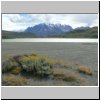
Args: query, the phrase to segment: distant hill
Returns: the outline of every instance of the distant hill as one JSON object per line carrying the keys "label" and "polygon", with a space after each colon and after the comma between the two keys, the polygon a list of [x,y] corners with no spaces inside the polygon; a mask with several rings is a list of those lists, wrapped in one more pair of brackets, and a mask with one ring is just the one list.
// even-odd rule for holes
{"label": "distant hill", "polygon": [[58,35],[63,33],[68,32],[72,30],[72,27],[68,25],[54,24],[48,24],[43,23],[36,25],[32,27],[29,27],[24,31],[29,33],[33,33],[37,36],[40,37],[42,37],[40,36],[45,37],[49,35]]}
{"label": "distant hill", "polygon": [[36,36],[32,33],[21,32],[17,32],[7,31],[2,30],[2,38],[5,39],[20,38],[35,38]]}
{"label": "distant hill", "polygon": [[73,30],[69,32],[65,32],[64,34],[58,35],[50,35],[47,37],[52,37],[65,38],[98,38],[98,27],[93,27],[91,28],[78,28]]}

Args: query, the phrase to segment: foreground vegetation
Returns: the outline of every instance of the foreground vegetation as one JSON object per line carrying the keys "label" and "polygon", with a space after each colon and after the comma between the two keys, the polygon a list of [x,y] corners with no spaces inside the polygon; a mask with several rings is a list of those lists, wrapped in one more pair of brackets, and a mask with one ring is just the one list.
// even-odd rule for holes
{"label": "foreground vegetation", "polygon": [[[56,82],[56,85],[66,85],[62,83],[64,82],[68,82],[73,83],[73,85],[75,85],[76,84],[79,85],[85,85],[83,84],[87,82],[87,79],[82,76],[81,74],[88,75],[93,75],[93,70],[91,68],[84,66],[77,65],[76,67],[74,66],[69,65],[64,63],[63,61],[59,61],[53,60],[45,56],[41,56],[34,53],[34,54],[23,55],[19,55],[12,57],[8,58],[7,60],[2,63],[2,85],[11,86],[17,86],[30,85],[31,82],[33,82],[32,85],[46,85],[46,83],[47,81],[49,86],[51,84],[49,84],[51,81]],[[37,81],[38,79],[38,83],[34,83]],[[55,83],[52,83],[52,85],[55,85]],[[74,81],[76,83],[74,84]],[[32,81],[33,80],[35,81]]]}

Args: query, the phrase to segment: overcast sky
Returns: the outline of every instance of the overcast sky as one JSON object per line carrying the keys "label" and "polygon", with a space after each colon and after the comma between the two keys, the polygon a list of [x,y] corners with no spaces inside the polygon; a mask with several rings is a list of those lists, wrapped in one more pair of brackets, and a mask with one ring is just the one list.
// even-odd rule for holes
{"label": "overcast sky", "polygon": [[2,14],[2,30],[15,31],[19,30],[23,30],[27,28],[28,27],[33,26],[37,24],[43,23],[50,24],[48,23],[55,24],[64,24],[72,26],[72,28],[74,28],[84,26],[90,26],[88,27],[98,26],[98,15],[96,14]]}

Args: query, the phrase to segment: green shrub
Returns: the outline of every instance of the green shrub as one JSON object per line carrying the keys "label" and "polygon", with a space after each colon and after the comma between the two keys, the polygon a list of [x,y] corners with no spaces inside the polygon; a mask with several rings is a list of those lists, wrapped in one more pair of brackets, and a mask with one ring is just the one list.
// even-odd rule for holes
{"label": "green shrub", "polygon": [[16,75],[21,73],[22,69],[21,67],[14,67],[11,71],[11,73]]}
{"label": "green shrub", "polygon": [[52,60],[47,57],[43,56],[41,56],[34,54],[30,54],[32,55],[27,55],[15,56],[10,59],[9,60],[4,62],[3,64],[3,68],[2,71],[5,72],[9,71],[10,72],[14,74],[18,74],[22,71],[26,71],[28,73],[32,73],[34,75],[41,76],[41,77],[50,75],[51,73],[52,75],[52,70],[53,64]]}
{"label": "green shrub", "polygon": [[6,72],[10,71],[12,69],[17,66],[18,66],[18,64],[14,59],[10,59],[8,60],[4,62],[3,61],[2,70],[3,73]]}
{"label": "green shrub", "polygon": [[24,71],[25,69],[26,72],[30,72],[38,76],[43,76],[50,75],[52,72],[52,68],[53,64],[51,62],[49,58],[41,56],[33,55],[34,54],[27,56],[23,56],[19,58],[19,61]]}

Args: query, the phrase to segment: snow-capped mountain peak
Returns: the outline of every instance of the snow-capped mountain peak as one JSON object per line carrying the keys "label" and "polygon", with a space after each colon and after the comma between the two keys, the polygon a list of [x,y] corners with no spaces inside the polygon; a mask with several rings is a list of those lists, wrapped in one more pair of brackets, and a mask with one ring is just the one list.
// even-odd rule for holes
{"label": "snow-capped mountain peak", "polygon": [[72,27],[68,25],[55,24],[47,23],[49,24],[41,23],[32,27],[28,27],[25,31],[26,32],[28,32],[36,34],[38,36],[43,36],[52,35],[57,34],[55,35],[59,34],[63,34],[64,33],[72,30]]}

